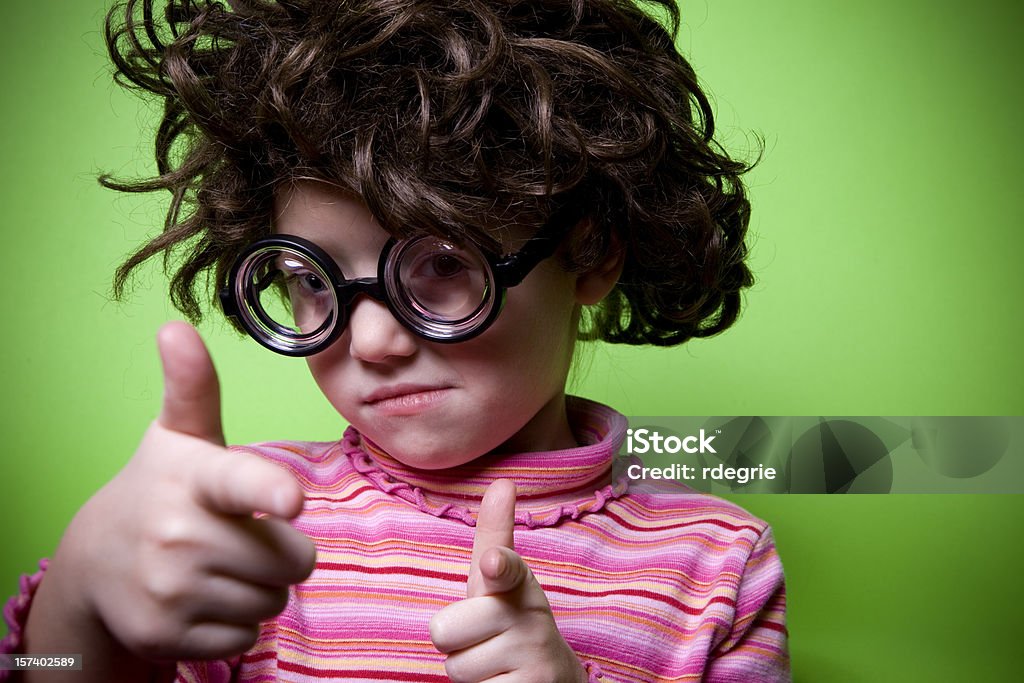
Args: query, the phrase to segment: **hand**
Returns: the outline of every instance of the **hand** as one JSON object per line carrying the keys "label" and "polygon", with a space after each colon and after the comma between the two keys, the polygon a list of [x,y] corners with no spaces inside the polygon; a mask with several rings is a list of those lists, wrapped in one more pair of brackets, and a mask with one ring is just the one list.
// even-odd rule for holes
{"label": "hand", "polygon": [[560,634],[543,590],[522,558],[514,551],[513,534],[516,487],[509,481],[499,480],[489,486],[483,498],[477,522],[467,586],[467,598],[442,609],[431,619],[430,630],[433,643],[439,651],[448,655],[445,666],[448,675],[454,683],[475,683],[485,681],[508,683],[564,683],[586,681],[587,677],[576,656]]}
{"label": "hand", "polygon": [[300,485],[288,471],[257,456],[226,450],[221,427],[219,385],[209,354],[196,331],[185,323],[168,323],[157,336],[166,381],[162,409],[128,464],[80,510],[70,525],[48,573],[69,599],[69,609],[97,618],[118,643],[139,658],[152,661],[225,658],[248,650],[257,639],[259,622],[280,613],[286,605],[289,585],[305,580],[315,565],[315,545],[286,522],[302,511],[303,495]]}

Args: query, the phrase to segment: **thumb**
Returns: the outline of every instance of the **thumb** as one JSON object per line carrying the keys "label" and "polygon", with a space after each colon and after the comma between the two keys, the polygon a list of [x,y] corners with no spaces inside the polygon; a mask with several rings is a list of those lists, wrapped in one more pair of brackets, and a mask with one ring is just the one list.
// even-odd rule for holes
{"label": "thumb", "polygon": [[498,595],[510,592],[520,587],[530,575],[530,570],[525,561],[514,550],[504,547],[494,547],[484,552],[479,563],[479,575],[478,582],[473,588],[479,592],[468,597],[477,597],[481,595]]}
{"label": "thumb", "polygon": [[162,326],[157,335],[157,341],[163,369],[164,385],[163,401],[158,423],[166,429],[194,436],[221,446],[225,443],[221,422],[219,382],[211,358],[198,332],[190,325],[181,321],[173,321]]}
{"label": "thumb", "polygon": [[514,550],[513,530],[514,526],[516,490],[513,482],[506,480],[497,480],[490,485],[484,495],[476,523],[470,570],[467,585],[467,598],[506,592],[515,586],[522,578],[516,578],[518,556],[513,552],[508,552],[501,549]]}

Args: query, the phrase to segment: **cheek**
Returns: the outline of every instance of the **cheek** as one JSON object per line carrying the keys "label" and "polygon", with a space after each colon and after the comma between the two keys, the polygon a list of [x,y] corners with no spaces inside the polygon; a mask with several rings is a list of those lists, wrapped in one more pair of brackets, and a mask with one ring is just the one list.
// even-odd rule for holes
{"label": "cheek", "polygon": [[555,381],[568,368],[575,340],[576,308],[572,291],[563,278],[546,278],[533,282],[528,282],[508,292],[505,306],[491,330],[480,337],[481,344],[487,348],[492,361],[499,359],[504,374],[530,381],[541,380],[537,373],[554,376]]}
{"label": "cheek", "polygon": [[342,346],[337,342],[323,351],[306,359],[309,370],[314,380],[324,395],[336,410],[342,412],[345,408],[348,395],[344,390],[344,380],[342,376]]}
{"label": "cheek", "polygon": [[549,261],[542,265],[548,268],[538,268],[535,280],[528,279],[520,287],[509,291],[506,306],[509,321],[519,329],[514,335],[521,339],[524,333],[537,337],[546,338],[549,342],[563,340],[571,345],[575,337],[575,313],[577,309],[574,293],[574,278]]}

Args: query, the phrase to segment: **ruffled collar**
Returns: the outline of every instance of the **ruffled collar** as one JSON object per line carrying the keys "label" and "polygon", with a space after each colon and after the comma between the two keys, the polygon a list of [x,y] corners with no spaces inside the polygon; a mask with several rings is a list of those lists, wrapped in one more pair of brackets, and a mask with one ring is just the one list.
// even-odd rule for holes
{"label": "ruffled collar", "polygon": [[343,450],[358,471],[379,489],[435,516],[457,519],[473,527],[483,493],[489,484],[498,479],[510,479],[517,484],[516,524],[530,528],[552,526],[564,519],[576,519],[585,514],[599,510],[610,500],[621,496],[628,488],[628,479],[619,473],[613,475],[613,461],[624,439],[627,422],[624,416],[608,407],[582,398],[569,396],[566,405],[569,420],[580,447],[554,451],[489,455],[462,466],[441,470],[420,470],[404,466],[350,426],[341,442]]}

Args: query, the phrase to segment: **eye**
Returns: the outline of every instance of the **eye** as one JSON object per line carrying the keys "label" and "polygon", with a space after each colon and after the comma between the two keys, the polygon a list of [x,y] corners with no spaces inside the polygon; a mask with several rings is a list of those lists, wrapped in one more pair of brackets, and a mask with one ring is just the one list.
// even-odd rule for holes
{"label": "eye", "polygon": [[285,273],[283,280],[290,296],[294,298],[298,296],[302,297],[317,296],[322,294],[328,290],[327,283],[318,275],[312,272],[307,271],[301,272],[289,272]]}
{"label": "eye", "polygon": [[424,321],[434,325],[447,325],[466,320],[480,310],[490,290],[489,268],[482,254],[472,243],[460,244],[436,237],[415,238],[402,245],[397,253],[397,281],[390,284],[395,287],[394,300],[409,308],[407,317],[419,324]]}
{"label": "eye", "polygon": [[312,273],[306,273],[299,276],[298,279],[302,287],[314,293],[318,293],[326,290],[326,285],[320,277]]}
{"label": "eye", "polygon": [[473,268],[472,263],[467,256],[455,246],[444,242],[437,242],[426,248],[422,248],[409,254],[407,258],[409,265],[406,275],[416,279],[439,280],[446,280],[460,277]]}
{"label": "eye", "polygon": [[465,265],[457,258],[454,255],[446,253],[433,254],[428,264],[424,267],[434,275],[440,277],[451,277],[456,275],[464,269]]}
{"label": "eye", "polygon": [[328,284],[313,267],[301,260],[290,256],[286,256],[280,259],[278,266],[285,286],[293,297],[297,294],[306,296],[320,294],[328,290]]}

